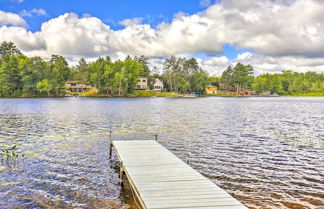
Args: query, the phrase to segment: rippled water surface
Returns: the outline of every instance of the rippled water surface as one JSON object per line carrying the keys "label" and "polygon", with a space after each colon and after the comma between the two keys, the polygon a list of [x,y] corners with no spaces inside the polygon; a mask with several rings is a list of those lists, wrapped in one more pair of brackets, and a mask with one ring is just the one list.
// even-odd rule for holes
{"label": "rippled water surface", "polygon": [[324,208],[324,98],[227,98],[216,97],[212,98],[159,98],[115,99],[65,98],[51,99],[0,99],[0,147],[16,144],[20,152],[24,152],[28,155],[15,169],[0,165],[0,208],[128,208],[126,199],[128,195],[120,191],[115,159],[108,160],[108,130],[112,130],[114,139],[153,139],[154,134],[158,133],[160,143],[182,159],[188,158],[191,166],[210,179],[245,204],[248,208]]}

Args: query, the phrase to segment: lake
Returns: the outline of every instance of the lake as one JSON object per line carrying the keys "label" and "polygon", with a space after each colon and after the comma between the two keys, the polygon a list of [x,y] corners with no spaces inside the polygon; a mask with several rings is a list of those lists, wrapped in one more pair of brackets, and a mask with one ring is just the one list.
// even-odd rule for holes
{"label": "lake", "polygon": [[310,97],[242,98],[210,97],[208,98],[131,98],[109,99],[79,98],[21,99],[0,99],[0,147],[16,144],[20,152],[26,153],[27,157],[14,168],[10,169],[4,165],[0,165],[0,208],[128,208],[127,203],[132,204],[129,193],[122,192],[119,184],[116,157],[110,160],[108,151],[109,141],[109,130],[113,131],[113,139],[154,139],[154,134],[158,133],[158,141],[182,160],[188,159],[190,165],[250,208],[324,208],[324,97]]}

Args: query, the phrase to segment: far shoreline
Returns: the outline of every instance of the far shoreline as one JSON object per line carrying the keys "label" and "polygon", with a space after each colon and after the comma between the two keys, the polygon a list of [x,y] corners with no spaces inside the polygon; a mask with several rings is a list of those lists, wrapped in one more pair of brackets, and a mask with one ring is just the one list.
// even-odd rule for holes
{"label": "far shoreline", "polygon": [[201,95],[194,97],[186,97],[185,95],[173,96],[116,96],[98,95],[95,95],[91,96],[73,96],[69,97],[63,96],[35,96],[15,97],[0,97],[0,99],[34,99],[59,98],[187,98],[196,98],[215,97],[225,97],[244,98],[269,98],[288,97],[324,97],[324,95],[289,95],[269,96],[247,96],[227,95]]}

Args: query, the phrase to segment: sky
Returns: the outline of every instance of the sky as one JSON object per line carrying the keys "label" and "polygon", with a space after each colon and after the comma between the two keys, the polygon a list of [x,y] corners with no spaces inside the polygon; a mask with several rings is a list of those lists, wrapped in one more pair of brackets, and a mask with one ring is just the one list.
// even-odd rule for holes
{"label": "sky", "polygon": [[100,56],[110,56],[114,59],[123,59],[128,55],[135,56],[144,55],[150,58],[150,64],[161,69],[163,65],[164,59],[174,55],[179,57],[196,58],[203,69],[207,70],[212,75],[219,75],[229,65],[234,65],[239,62],[253,65],[256,74],[281,72],[283,70],[292,70],[300,72],[311,71],[324,72],[324,0],[181,0],[157,0],[153,1],[143,0],[125,0],[121,1],[105,0],[78,1],[74,0],[65,1],[60,0],[51,1],[37,0],[0,0],[0,41],[13,41],[22,52],[28,56],[40,56],[48,60],[52,54],[64,55],[71,65],[75,65],[82,56],[91,62]]}

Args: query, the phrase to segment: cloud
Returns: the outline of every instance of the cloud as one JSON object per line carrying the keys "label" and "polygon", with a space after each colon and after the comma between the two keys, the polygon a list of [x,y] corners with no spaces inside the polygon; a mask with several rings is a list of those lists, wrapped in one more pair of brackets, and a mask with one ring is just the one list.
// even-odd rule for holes
{"label": "cloud", "polygon": [[0,9],[0,26],[8,25],[17,26],[25,27],[27,25],[24,19],[22,18],[18,15],[13,13],[1,11]]}
{"label": "cloud", "polygon": [[208,7],[212,4],[212,0],[200,0],[200,2],[199,2],[201,7],[204,8]]}
{"label": "cloud", "polygon": [[202,64],[205,65],[211,66],[220,65],[228,65],[230,64],[230,60],[225,56],[220,56],[222,57],[212,57],[208,59],[203,60]]}
{"label": "cloud", "polygon": [[47,12],[43,9],[34,9],[30,10],[23,10],[22,13],[21,11],[19,15],[22,17],[26,16],[28,17],[32,17],[36,15],[37,16],[47,16]]}
{"label": "cloud", "polygon": [[116,50],[113,45],[113,41],[110,37],[112,32],[109,26],[105,25],[101,20],[95,17],[79,17],[73,13],[67,13],[56,18],[52,19],[42,24],[41,31],[40,33],[47,46],[46,50],[50,53],[60,54],[65,56],[70,55],[78,55],[88,57],[107,55],[114,53]]}
{"label": "cloud", "polygon": [[[171,55],[184,56],[194,56],[202,52],[209,54],[222,54],[224,44],[230,44],[237,49],[249,49],[248,51],[231,60],[223,56],[207,57],[199,59],[200,64],[212,73],[216,73],[226,68],[228,64],[234,64],[239,61],[252,63],[258,72],[272,72],[286,68],[302,70],[308,69],[324,72],[322,61],[324,54],[324,2],[319,0],[261,0],[257,1],[251,0],[224,0],[210,6],[202,12],[190,15],[182,13],[176,14],[171,22],[162,22],[155,27],[142,23],[143,18],[126,19],[120,22],[125,28],[118,30],[113,30],[98,18],[85,15],[80,17],[73,13],[66,13],[43,23],[40,31],[32,33],[23,28],[14,26],[26,26],[25,21],[17,15],[10,13],[0,12],[0,25],[13,25],[12,27],[2,26],[0,32],[0,40],[14,40],[26,55],[39,53],[46,57],[52,54],[60,54],[66,56],[71,60],[82,56],[89,58],[108,55],[113,57],[120,58],[128,54],[133,55],[143,55],[157,59],[167,57]],[[24,34],[29,38],[24,39],[17,36],[15,30],[19,34]]]}
{"label": "cloud", "polygon": [[215,19],[214,26],[218,26],[218,30],[224,31],[219,33],[224,35],[219,41],[226,42],[231,41],[238,48],[250,48],[260,53],[276,56],[289,56],[293,55],[312,56],[323,56],[324,46],[323,38],[324,32],[324,28],[321,22],[324,18],[324,2],[320,2],[315,0],[302,0],[290,1],[290,5],[283,1],[274,1],[262,0],[258,1],[246,0],[225,0],[221,4],[212,6],[206,10],[206,16],[211,19]]}
{"label": "cloud", "polygon": [[137,25],[141,23],[143,19],[143,18],[136,17],[138,18],[129,19],[125,19],[119,22],[119,24],[124,26],[126,27],[134,25]]}
{"label": "cloud", "polygon": [[235,59],[240,60],[245,60],[250,58],[254,55],[252,53],[248,52],[243,52],[245,53],[238,54],[237,58]]}
{"label": "cloud", "polygon": [[[20,27],[10,27],[4,26],[0,27],[0,41],[11,41],[15,43],[21,51],[28,52],[29,55],[38,55],[32,53],[43,51],[47,50],[46,49],[46,44],[41,34],[42,33],[36,32],[38,33],[33,33],[28,31],[24,28]],[[43,52],[41,52],[41,54],[46,54]]]}
{"label": "cloud", "polygon": [[258,54],[253,53],[249,52],[243,52],[245,53],[238,54],[236,58],[230,60],[225,57],[206,57],[202,59],[199,63],[202,67],[202,68],[206,70],[212,75],[220,76],[223,71],[230,65],[235,66],[239,62],[243,64],[248,64],[252,65],[254,69],[254,73],[257,75],[265,73],[278,73],[284,70],[292,70],[302,72],[313,71],[320,72],[324,72],[324,58],[316,58],[298,57],[292,56],[276,57]]}
{"label": "cloud", "polygon": [[280,57],[276,57],[252,53],[248,56],[244,57],[244,59],[239,59],[240,55],[232,61],[233,65],[239,62],[246,64],[251,64],[254,68],[257,74],[261,74],[266,72],[275,73],[279,72],[283,70],[293,70],[301,72],[311,71],[324,72],[324,57],[310,58],[306,57],[286,56]]}

